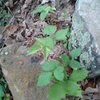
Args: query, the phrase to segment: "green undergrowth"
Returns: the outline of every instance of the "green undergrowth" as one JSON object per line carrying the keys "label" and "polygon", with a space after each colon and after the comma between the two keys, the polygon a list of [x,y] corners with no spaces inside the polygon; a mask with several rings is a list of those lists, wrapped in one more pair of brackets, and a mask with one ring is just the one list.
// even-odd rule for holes
{"label": "green undergrowth", "polygon": [[10,100],[10,94],[6,92],[7,88],[7,84],[3,77],[0,77],[0,100]]}
{"label": "green undergrowth", "polygon": [[11,16],[10,12],[9,12],[7,8],[5,11],[5,7],[4,2],[7,2],[7,0],[0,0],[0,26],[3,27],[7,24],[9,19]]}
{"label": "green undergrowth", "polygon": [[[69,28],[67,27],[63,29],[57,30],[56,26],[54,25],[47,25],[44,27],[43,34],[44,34],[47,36],[43,38],[36,38],[36,44],[31,47],[28,53],[28,55],[31,55],[38,52],[38,51],[43,50],[43,53],[45,61],[42,65],[41,63],[42,70],[41,74],[40,74],[38,79],[37,86],[41,87],[46,86],[49,84],[50,84],[49,95],[49,100],[61,100],[61,99],[66,97],[66,95],[74,96],[82,98],[82,91],[79,83],[83,80],[88,76],[88,71],[84,69],[82,69],[82,66],[81,66],[79,61],[77,60],[81,53],[81,52],[80,48],[77,48],[70,51],[69,48],[71,46],[70,41],[70,35]],[[58,60],[52,59],[53,60],[48,60],[48,57],[51,52],[56,44],[57,42],[58,41],[64,42],[63,43],[63,47],[64,47],[66,52],[64,53],[60,56],[58,56]],[[41,21],[45,20],[46,17],[49,11],[54,10],[55,10],[54,6],[53,8],[49,6],[39,6],[34,12],[35,14],[39,13]]]}

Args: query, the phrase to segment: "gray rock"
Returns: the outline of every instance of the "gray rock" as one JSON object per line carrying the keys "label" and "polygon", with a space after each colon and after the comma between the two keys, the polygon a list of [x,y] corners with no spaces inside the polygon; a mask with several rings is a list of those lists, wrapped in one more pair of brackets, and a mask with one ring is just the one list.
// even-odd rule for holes
{"label": "gray rock", "polygon": [[80,57],[81,66],[84,68],[88,69],[90,72],[89,77],[92,77],[100,75],[100,0],[77,0],[76,5],[75,12],[73,16],[72,28],[71,37],[72,48],[76,48],[80,47],[81,51],[82,51]]}
{"label": "gray rock", "polygon": [[[48,87],[45,87],[41,88],[37,87],[37,82],[38,76],[41,71],[41,68],[39,62],[40,64],[40,57],[36,56],[38,55],[31,56],[33,57],[29,56],[26,56],[27,52],[28,49],[20,44],[14,44],[9,46],[8,46],[3,49],[2,51],[5,52],[10,52],[6,55],[0,55],[0,65],[2,69],[4,75],[10,89],[13,96],[14,100],[48,100]],[[31,63],[31,59],[32,57],[33,61]],[[38,58],[38,60],[34,60],[36,59]]]}
{"label": "gray rock", "polygon": [[2,47],[3,43],[3,36],[0,32],[0,49]]}

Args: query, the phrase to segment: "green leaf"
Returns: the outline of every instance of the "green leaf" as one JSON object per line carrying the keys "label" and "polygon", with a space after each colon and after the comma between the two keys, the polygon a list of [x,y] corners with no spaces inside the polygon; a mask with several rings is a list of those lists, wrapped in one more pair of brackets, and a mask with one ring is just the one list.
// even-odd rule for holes
{"label": "green leaf", "polygon": [[42,11],[48,12],[52,9],[51,8],[50,6],[46,6],[46,8]]}
{"label": "green leaf", "polygon": [[54,76],[57,80],[62,81],[63,81],[64,77],[64,68],[61,66],[60,66],[56,68],[54,72]]}
{"label": "green leaf", "polygon": [[69,31],[67,34],[68,39],[69,38],[70,38],[71,33]]}
{"label": "green leaf", "polygon": [[65,98],[66,94],[66,83],[62,82],[60,82],[56,84],[54,82],[54,84],[50,86],[49,93],[49,100],[62,100],[60,99]]}
{"label": "green leaf", "polygon": [[56,31],[56,26],[54,25],[47,25],[44,29],[43,31],[45,35],[46,34],[50,35],[55,33]]}
{"label": "green leaf", "polygon": [[42,48],[44,49],[44,56],[46,59],[51,51],[51,49],[47,47]]}
{"label": "green leaf", "polygon": [[65,68],[69,63],[69,56],[68,56],[64,54],[61,56],[61,58],[64,63]]}
{"label": "green leaf", "polygon": [[34,14],[39,13],[40,13],[47,7],[45,6],[39,6],[41,7],[37,7],[36,10],[33,11]]}
{"label": "green leaf", "polygon": [[49,61],[45,61],[41,66],[44,72],[45,71],[51,71],[55,69],[56,67],[60,65],[60,62],[58,61],[51,60]]}
{"label": "green leaf", "polygon": [[48,15],[48,11],[45,11],[41,12],[40,16],[40,20],[43,21],[46,17]]}
{"label": "green leaf", "polygon": [[70,66],[73,68],[81,68],[80,65],[80,63],[79,62],[75,60],[71,60],[70,62]]}
{"label": "green leaf", "polygon": [[66,36],[68,32],[68,27],[67,29],[63,29],[56,32],[55,37],[56,40],[66,40]]}
{"label": "green leaf", "polygon": [[48,46],[47,47],[52,49],[54,47],[55,43],[55,42],[51,37],[47,37],[46,39],[45,37],[46,45],[44,46]]}
{"label": "green leaf", "polygon": [[53,6],[52,5],[51,10],[56,10],[55,6]]}
{"label": "green leaf", "polygon": [[81,53],[81,52],[80,48],[78,48],[73,50],[72,49],[71,53],[70,53],[72,58],[78,57]]}
{"label": "green leaf", "polygon": [[70,80],[72,80],[76,82],[81,81],[84,79],[88,76],[88,71],[83,69],[79,70],[73,70],[73,71],[70,77]]}
{"label": "green leaf", "polygon": [[4,92],[2,86],[0,84],[0,99],[2,100],[3,95],[4,97]]}
{"label": "green leaf", "polygon": [[46,42],[45,38],[36,38],[36,42],[37,41],[39,45],[44,46],[46,45]]}
{"label": "green leaf", "polygon": [[49,95],[49,100],[62,100],[60,99],[65,98],[66,94],[73,96],[82,97],[80,85],[78,85],[78,84],[74,82],[69,80],[69,81],[54,83],[54,84],[50,86]]}
{"label": "green leaf", "polygon": [[64,44],[64,49],[68,48],[67,47],[67,43]]}
{"label": "green leaf", "polygon": [[47,37],[45,38],[38,38],[36,39],[39,44],[44,47],[47,47],[51,49],[54,47],[55,43],[55,42],[51,37]]}
{"label": "green leaf", "polygon": [[45,86],[49,84],[52,76],[52,73],[50,72],[42,72],[39,77],[38,80],[38,81],[37,85],[40,86]]}
{"label": "green leaf", "polygon": [[82,97],[82,93],[80,92],[82,92],[79,84],[77,84],[77,83],[70,80],[69,79],[66,83],[66,93],[69,95],[73,96]]}
{"label": "green leaf", "polygon": [[36,39],[38,43],[39,44],[43,47],[44,51],[44,57],[46,57],[47,58],[49,54],[50,53],[52,48],[53,48],[55,43],[53,39],[49,37],[45,37],[47,38],[38,38]]}
{"label": "green leaf", "polygon": [[29,50],[29,51],[27,55],[31,55],[35,53],[41,49],[41,47],[37,45],[32,46]]}

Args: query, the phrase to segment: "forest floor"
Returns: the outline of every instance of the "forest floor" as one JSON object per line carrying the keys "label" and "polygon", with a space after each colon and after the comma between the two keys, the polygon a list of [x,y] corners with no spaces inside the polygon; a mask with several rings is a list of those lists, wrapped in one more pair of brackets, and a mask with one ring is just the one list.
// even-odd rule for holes
{"label": "forest floor", "polygon": [[[28,1],[27,4],[23,4],[18,6],[18,4],[17,4],[12,8],[10,8],[11,15],[9,23],[4,27],[0,27],[0,32],[1,32],[3,36],[2,47],[5,46],[18,42],[23,42],[23,45],[26,45],[28,47],[32,46],[35,42],[35,38],[38,37],[44,37],[43,32],[42,32],[44,27],[46,24],[55,25],[57,26],[57,29],[61,29],[66,27],[67,25],[71,31],[72,22],[72,18],[75,8],[75,3],[71,2],[64,4],[62,3],[59,8],[56,12],[51,11],[47,17],[46,17],[45,21],[40,21],[40,19],[39,14],[33,14],[32,11],[36,9],[36,7],[40,5],[41,3],[42,2],[37,2],[37,0],[35,0],[33,3],[32,0],[26,0]],[[85,92],[83,92],[84,98],[84,100],[100,100],[98,97],[98,90],[96,85],[95,84],[96,88],[95,89],[94,86],[95,82],[93,80],[91,84],[87,84],[87,88]],[[63,51],[61,47],[62,45],[60,42],[56,47],[57,52],[58,50],[57,55],[63,54],[62,53]],[[0,77],[2,77],[3,76],[1,70],[0,71]],[[56,54],[52,56],[50,56],[55,58],[57,57]],[[9,93],[8,90],[7,92]],[[91,88],[92,86],[93,88]]]}

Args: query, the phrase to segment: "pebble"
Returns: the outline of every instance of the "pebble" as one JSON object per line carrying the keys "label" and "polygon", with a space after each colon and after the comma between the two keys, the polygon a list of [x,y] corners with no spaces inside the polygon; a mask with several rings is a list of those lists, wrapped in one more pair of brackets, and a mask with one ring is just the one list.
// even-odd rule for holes
{"label": "pebble", "polygon": [[3,55],[5,53],[2,51],[1,50],[0,55]]}
{"label": "pebble", "polygon": [[22,65],[24,64],[23,60],[19,60],[19,64]]}
{"label": "pebble", "polygon": [[8,55],[10,53],[6,52],[5,51],[5,55]]}
{"label": "pebble", "polygon": [[0,48],[0,55],[7,55],[10,54],[6,51],[7,52],[3,52]]}

